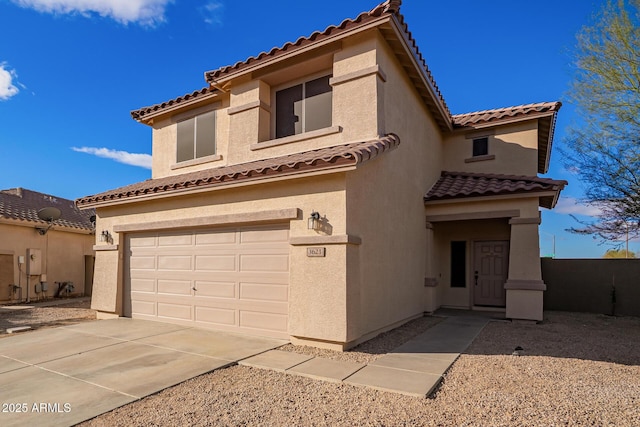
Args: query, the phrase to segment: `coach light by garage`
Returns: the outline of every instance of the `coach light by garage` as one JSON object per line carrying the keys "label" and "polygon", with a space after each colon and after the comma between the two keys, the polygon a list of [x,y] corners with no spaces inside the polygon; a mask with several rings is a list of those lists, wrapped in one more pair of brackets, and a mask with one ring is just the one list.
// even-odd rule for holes
{"label": "coach light by garage", "polygon": [[311,230],[318,230],[320,226],[320,214],[317,212],[313,211],[308,219],[308,229]]}

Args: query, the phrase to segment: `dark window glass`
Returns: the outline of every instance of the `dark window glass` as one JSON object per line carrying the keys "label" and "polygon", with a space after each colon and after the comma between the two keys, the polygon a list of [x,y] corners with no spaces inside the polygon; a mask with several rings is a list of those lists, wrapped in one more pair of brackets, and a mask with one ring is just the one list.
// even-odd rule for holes
{"label": "dark window glass", "polygon": [[332,123],[332,88],[329,82],[331,76],[328,75],[285,89],[276,92],[276,126],[275,137],[280,138],[329,127]]}
{"label": "dark window glass", "polygon": [[489,138],[486,137],[482,138],[478,138],[473,140],[473,156],[480,156],[487,155],[488,153],[488,139]]}
{"label": "dark window glass", "polygon": [[302,113],[301,103],[303,94],[303,89],[302,85],[297,85],[290,88],[284,89],[276,93],[276,138],[284,137],[297,134],[302,132],[301,127],[300,117]]}
{"label": "dark window glass", "polygon": [[466,241],[451,241],[451,287],[466,287]]}

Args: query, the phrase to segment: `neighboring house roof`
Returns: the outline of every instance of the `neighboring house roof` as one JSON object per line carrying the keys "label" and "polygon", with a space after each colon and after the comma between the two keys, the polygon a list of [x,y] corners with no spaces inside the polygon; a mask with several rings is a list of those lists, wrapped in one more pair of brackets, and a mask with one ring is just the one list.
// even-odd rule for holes
{"label": "neighboring house roof", "polygon": [[542,193],[555,192],[554,196],[540,196],[540,206],[550,209],[554,206],[561,190],[567,185],[567,181],[544,178],[525,176],[443,171],[439,179],[424,197],[425,203],[437,201],[503,195]]}
{"label": "neighboring house roof", "polygon": [[[205,72],[205,79],[212,87],[221,87],[222,82],[283,59],[317,46],[332,42],[357,30],[377,26],[389,44],[423,99],[434,115],[435,120],[443,130],[451,130],[451,114],[437,85],[411,33],[400,12],[401,0],[387,0],[369,11],[361,13],[355,19],[346,19],[337,26],[331,25],[321,32],[317,31],[307,37],[301,37],[294,42],[288,42],[283,45],[231,65]],[[189,99],[193,100],[195,94],[201,93],[205,89],[162,103],[132,111],[131,115],[135,120],[142,121],[150,119],[153,115],[160,113],[176,104],[183,103]]]}
{"label": "neighboring house roof", "polygon": [[454,128],[472,128],[477,129],[518,121],[534,119],[538,119],[538,173],[546,173],[548,170],[555,126],[557,114],[562,105],[560,102],[544,102],[474,112],[456,115],[452,116]]}
{"label": "neighboring house roof", "polygon": [[61,214],[60,218],[53,222],[54,227],[59,226],[84,230],[92,231],[94,227],[91,218],[95,213],[93,209],[81,211],[76,206],[74,201],[37,192],[21,188],[15,188],[6,190],[0,190],[0,219],[15,220],[34,223],[34,226],[41,225],[47,225],[47,222],[42,220],[38,217],[38,211],[44,208],[50,207],[54,207],[60,210]]}
{"label": "neighboring house roof", "polygon": [[261,160],[210,169],[172,176],[148,180],[102,193],[81,198],[76,201],[77,205],[83,208],[100,205],[115,204],[124,201],[128,202],[136,198],[171,195],[185,191],[205,189],[233,184],[245,181],[252,181],[270,178],[359,165],[378,156],[378,155],[397,147],[401,140],[393,133],[388,135],[371,140],[324,148]]}

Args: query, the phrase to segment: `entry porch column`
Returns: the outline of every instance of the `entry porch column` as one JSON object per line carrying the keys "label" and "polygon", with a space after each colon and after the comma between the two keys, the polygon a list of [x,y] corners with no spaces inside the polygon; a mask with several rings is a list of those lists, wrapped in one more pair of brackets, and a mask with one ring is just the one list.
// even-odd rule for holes
{"label": "entry porch column", "polygon": [[510,220],[511,229],[508,278],[505,284],[506,296],[506,318],[543,321],[543,292],[547,289],[542,279],[539,249],[539,240],[538,227],[540,223],[540,218],[521,218],[517,217]]}

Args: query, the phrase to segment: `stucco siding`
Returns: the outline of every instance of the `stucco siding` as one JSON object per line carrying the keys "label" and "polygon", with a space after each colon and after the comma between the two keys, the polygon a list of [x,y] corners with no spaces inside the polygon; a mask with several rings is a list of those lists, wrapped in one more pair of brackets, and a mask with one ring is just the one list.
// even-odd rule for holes
{"label": "stucco siding", "polygon": [[[13,256],[13,280],[11,284],[22,285],[22,299],[27,297],[26,280],[26,265],[22,265],[18,269],[18,256],[26,257],[28,249],[38,249],[42,251],[41,260],[42,273],[46,275],[48,286],[46,293],[35,294],[34,285],[40,281],[40,276],[31,276],[30,281],[29,297],[33,299],[53,296],[57,289],[55,282],[73,282],[75,295],[83,294],[85,290],[85,256],[93,256],[92,248],[94,239],[94,235],[60,231],[54,229],[50,230],[44,236],[37,233],[34,227],[5,224],[0,224],[0,253],[9,254]],[[5,285],[0,290],[0,302],[18,298],[20,293],[9,294],[9,287]]]}
{"label": "stucco siding", "polygon": [[356,313],[357,335],[366,335],[422,314],[424,310],[426,291],[424,285],[427,249],[423,197],[440,174],[441,158],[441,137],[434,122],[391,52],[382,40],[379,40],[378,63],[386,78],[386,82],[380,83],[379,108],[384,114],[380,117],[381,133],[396,133],[402,142],[397,149],[368,164],[347,176],[347,207],[348,233],[360,236],[363,244],[358,247],[359,263],[359,309]]}
{"label": "stucco siding", "polygon": [[[536,176],[537,172],[537,163],[538,153],[537,149],[538,137],[537,121],[533,120],[528,122],[483,129],[466,132],[458,132],[447,138],[445,142],[443,170],[451,171]],[[472,154],[472,140],[478,137],[487,137],[489,148],[488,155],[496,158],[486,160],[474,161]]]}

